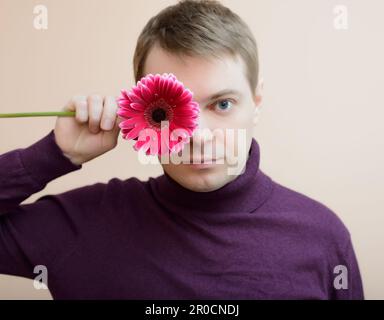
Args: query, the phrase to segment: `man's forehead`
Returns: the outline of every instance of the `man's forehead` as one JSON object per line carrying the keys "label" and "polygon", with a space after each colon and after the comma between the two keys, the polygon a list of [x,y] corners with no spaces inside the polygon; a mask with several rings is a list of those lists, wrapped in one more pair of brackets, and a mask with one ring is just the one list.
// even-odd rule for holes
{"label": "man's forehead", "polygon": [[215,94],[226,89],[236,91],[240,91],[245,79],[243,64],[241,63],[240,59],[229,56],[223,56],[219,58],[207,58],[195,56],[181,56],[167,52],[163,49],[156,46],[150,50],[144,66],[144,75],[151,74],[173,73],[185,86],[194,93],[194,98],[199,101],[203,101]]}

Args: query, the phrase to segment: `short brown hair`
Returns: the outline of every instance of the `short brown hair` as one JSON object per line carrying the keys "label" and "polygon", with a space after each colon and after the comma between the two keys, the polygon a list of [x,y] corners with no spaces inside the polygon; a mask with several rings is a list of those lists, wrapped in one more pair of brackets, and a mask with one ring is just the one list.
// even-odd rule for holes
{"label": "short brown hair", "polygon": [[139,81],[143,75],[144,64],[149,51],[157,43],[162,48],[174,54],[192,56],[203,56],[210,55],[221,57],[225,53],[235,56],[240,55],[246,65],[246,76],[253,93],[257,85],[259,68],[257,45],[252,33],[246,23],[236,14],[216,0],[181,0],[176,4],[165,8],[147,22],[138,39],[133,60],[135,82]]}

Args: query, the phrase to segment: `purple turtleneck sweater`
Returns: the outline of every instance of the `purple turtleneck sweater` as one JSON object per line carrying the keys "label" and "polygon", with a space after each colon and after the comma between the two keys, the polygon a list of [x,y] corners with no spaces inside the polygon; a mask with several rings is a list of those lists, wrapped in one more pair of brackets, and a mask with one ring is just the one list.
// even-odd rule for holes
{"label": "purple turtleneck sweater", "polygon": [[364,299],[364,294],[359,269],[348,230],[337,216],[326,206],[304,195],[278,184],[259,169],[260,150],[258,142],[253,138],[245,172],[220,189],[210,192],[194,192],[183,187],[166,174],[144,181],[134,178],[123,180],[114,177],[106,183],[95,183],[54,195],[41,196],[35,203],[20,205],[23,200],[42,189],[52,180],[81,168],[64,156],[57,144],[53,131],[27,148],[16,149],[0,156],[0,273],[35,278],[34,266],[45,265],[48,272],[48,286],[54,299],[321,299]]}

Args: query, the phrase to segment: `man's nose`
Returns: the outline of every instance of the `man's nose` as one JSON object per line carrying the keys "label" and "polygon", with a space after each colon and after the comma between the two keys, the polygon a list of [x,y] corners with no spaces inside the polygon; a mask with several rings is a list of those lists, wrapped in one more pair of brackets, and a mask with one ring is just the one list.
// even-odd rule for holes
{"label": "man's nose", "polygon": [[198,125],[192,136],[192,142],[196,144],[204,144],[204,143],[212,141],[213,137],[212,132],[205,117],[201,112],[199,115],[198,121]]}

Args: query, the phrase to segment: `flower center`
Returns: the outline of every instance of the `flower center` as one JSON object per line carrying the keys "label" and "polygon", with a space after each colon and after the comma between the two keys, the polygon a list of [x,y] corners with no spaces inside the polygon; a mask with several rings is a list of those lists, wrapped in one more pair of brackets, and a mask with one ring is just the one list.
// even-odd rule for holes
{"label": "flower center", "polygon": [[162,123],[160,122],[166,119],[166,114],[165,110],[161,108],[157,108],[152,111],[152,119],[157,123]]}
{"label": "flower center", "polygon": [[151,103],[146,109],[144,113],[145,118],[149,126],[157,129],[161,127],[161,122],[163,121],[167,121],[172,122],[173,118],[173,113],[172,106],[171,106],[162,98],[161,98],[156,101]]}

